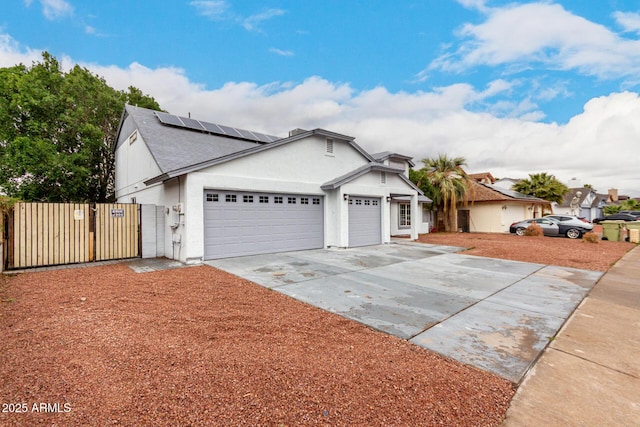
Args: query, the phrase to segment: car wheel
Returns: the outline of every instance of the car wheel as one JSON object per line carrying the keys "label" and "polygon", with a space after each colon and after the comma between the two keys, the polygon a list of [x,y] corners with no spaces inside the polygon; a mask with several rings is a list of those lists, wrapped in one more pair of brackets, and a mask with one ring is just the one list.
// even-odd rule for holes
{"label": "car wheel", "polygon": [[519,236],[524,236],[525,234],[525,228],[524,228],[521,227],[516,229],[515,234]]}
{"label": "car wheel", "polygon": [[576,239],[581,237],[581,232],[577,229],[568,229],[565,236],[571,239]]}

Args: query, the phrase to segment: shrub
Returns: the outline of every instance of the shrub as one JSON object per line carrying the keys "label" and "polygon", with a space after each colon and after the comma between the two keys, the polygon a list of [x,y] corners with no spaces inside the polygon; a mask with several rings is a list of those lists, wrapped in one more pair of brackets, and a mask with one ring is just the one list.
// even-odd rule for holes
{"label": "shrub", "polygon": [[598,235],[592,232],[588,232],[584,234],[582,240],[583,242],[592,243],[598,243],[599,241],[600,240]]}
{"label": "shrub", "polygon": [[544,236],[544,234],[542,228],[536,223],[531,223],[525,230],[525,236],[531,236],[540,237]]}

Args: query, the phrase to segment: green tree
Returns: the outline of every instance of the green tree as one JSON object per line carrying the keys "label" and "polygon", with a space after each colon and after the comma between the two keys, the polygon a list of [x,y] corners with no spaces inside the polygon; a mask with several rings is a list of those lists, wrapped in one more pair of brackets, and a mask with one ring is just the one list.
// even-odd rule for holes
{"label": "green tree", "polygon": [[448,155],[440,154],[435,158],[426,158],[421,161],[426,165],[423,169],[416,171],[413,175],[415,184],[423,190],[428,197],[432,199],[434,208],[443,214],[445,230],[448,231],[457,230],[457,206],[459,202],[467,203],[472,192],[471,187],[472,181],[462,167],[466,164],[466,160],[462,157],[449,158]]}
{"label": "green tree", "polygon": [[603,214],[609,215],[617,213],[624,210],[635,211],[640,210],[640,202],[634,199],[628,199],[623,201],[616,205],[608,205],[603,208]]}
{"label": "green tree", "polygon": [[561,203],[569,189],[566,185],[557,180],[554,175],[551,175],[545,172],[540,173],[529,174],[529,178],[521,180],[513,186],[514,190],[524,194],[540,198],[552,202]]}
{"label": "green tree", "polygon": [[106,84],[105,80],[78,65],[65,74],[56,59],[48,53],[43,53],[42,61],[29,67],[22,65],[0,69],[0,191],[25,201],[46,201],[53,202],[86,201],[101,202],[113,200],[114,187],[114,147],[116,134],[124,105],[127,102],[158,110],[159,106],[153,98],[145,95],[138,89],[131,87],[126,91],[117,91]]}

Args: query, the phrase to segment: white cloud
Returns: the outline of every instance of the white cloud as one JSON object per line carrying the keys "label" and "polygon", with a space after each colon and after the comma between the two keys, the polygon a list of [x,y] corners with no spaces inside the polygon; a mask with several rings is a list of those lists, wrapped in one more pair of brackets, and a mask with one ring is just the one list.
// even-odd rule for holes
{"label": "white cloud", "polygon": [[245,29],[249,31],[259,31],[259,25],[263,22],[271,19],[278,16],[284,15],[286,11],[279,9],[269,9],[265,11],[258,14],[252,15],[242,20],[242,24]]}
{"label": "white cloud", "polygon": [[268,50],[272,53],[274,53],[281,56],[287,56],[287,57],[295,55],[293,51],[287,50],[283,50],[275,48],[271,48]]}
{"label": "white cloud", "polygon": [[40,0],[43,8],[43,13],[48,20],[53,20],[69,16],[73,14],[73,8],[71,4],[64,0]]}
{"label": "white cloud", "polygon": [[486,4],[487,0],[456,0],[464,7],[470,9],[476,9],[481,11],[485,11],[488,9],[487,8]]}
{"label": "white cloud", "polygon": [[[499,79],[478,90],[469,84],[459,84],[438,88],[429,92],[389,92],[384,86],[358,92],[348,84],[328,81],[320,77],[311,77],[301,82],[275,82],[265,85],[246,82],[230,82],[218,88],[210,89],[189,80],[184,70],[170,67],[152,69],[135,62],[126,68],[80,63],[105,79],[110,85],[121,90],[134,86],[155,97],[163,108],[173,113],[233,126],[284,136],[293,128],[322,128],[356,137],[356,141],[369,152],[392,150],[412,156],[419,166],[421,159],[443,153],[467,158],[469,172],[491,171],[497,177],[525,177],[530,173],[546,171],[566,182],[573,176],[603,192],[612,187],[619,188],[621,193],[640,197],[637,145],[640,140],[640,95],[630,92],[615,93],[592,99],[585,104],[583,112],[575,116],[565,125],[538,123],[534,102],[528,99],[507,108],[518,110],[519,117],[501,118],[491,114],[470,111],[470,106],[481,103],[487,111],[504,108],[500,101],[491,102],[495,94],[510,90],[512,84]],[[40,51],[21,48],[10,36],[0,34],[0,67],[21,63],[29,64],[40,57]],[[76,63],[65,56],[61,61],[63,68],[68,69]]]}
{"label": "white cloud", "polygon": [[37,61],[42,58],[42,50],[24,48],[8,34],[0,33],[0,67],[10,67],[22,63],[29,66],[32,62]]}
{"label": "white cloud", "polygon": [[625,31],[640,33],[640,13],[624,12],[617,11],[613,15],[614,17],[619,24],[623,27]]}
{"label": "white cloud", "polygon": [[229,7],[226,1],[222,0],[217,0],[215,1],[191,1],[190,5],[194,7],[198,10],[199,14],[213,20],[220,20],[224,19],[226,13]]}
{"label": "white cloud", "polygon": [[[640,40],[620,37],[605,27],[568,12],[561,5],[542,2],[510,5],[500,8],[486,9],[487,19],[481,25],[466,24],[458,31],[463,42],[454,52],[446,52],[432,62],[426,72],[418,75],[423,78],[430,69],[458,72],[480,65],[496,66],[501,65],[509,65],[515,70],[526,69],[528,64],[536,64],[551,70],[572,70],[603,79],[631,77],[637,76],[640,71]],[[632,26],[632,15],[618,15],[618,20]]]}

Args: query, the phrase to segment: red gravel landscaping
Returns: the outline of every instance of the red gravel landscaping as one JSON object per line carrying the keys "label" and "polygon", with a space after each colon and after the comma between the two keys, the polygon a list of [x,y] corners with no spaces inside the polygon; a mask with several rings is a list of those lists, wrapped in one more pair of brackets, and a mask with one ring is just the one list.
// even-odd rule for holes
{"label": "red gravel landscaping", "polygon": [[207,266],[137,274],[123,264],[13,275],[0,275],[0,371],[3,379],[0,388],[3,409],[0,426],[53,425],[67,426],[146,425],[163,426],[238,425],[291,426],[304,425],[358,426],[421,425],[474,426],[500,425],[515,389],[510,382],[493,375],[445,358],[417,346],[305,304]]}

